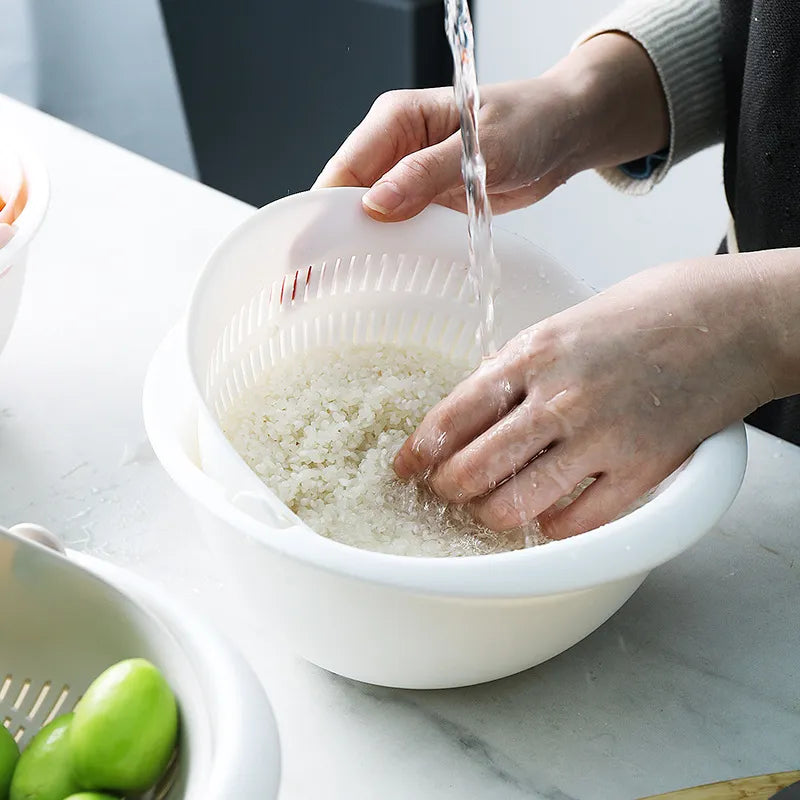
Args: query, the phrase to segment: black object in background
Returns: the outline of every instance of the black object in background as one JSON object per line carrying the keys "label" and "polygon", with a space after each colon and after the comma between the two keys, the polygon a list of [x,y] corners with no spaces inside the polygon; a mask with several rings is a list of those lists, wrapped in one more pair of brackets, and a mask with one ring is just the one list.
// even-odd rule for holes
{"label": "black object in background", "polygon": [[390,89],[449,85],[452,81],[452,61],[444,30],[443,0],[249,0],[160,0],[201,181],[259,207],[284,195],[308,189],[329,157],[364,116],[376,96]]}
{"label": "black object in background", "polygon": [[800,782],[792,784],[791,786],[785,788],[772,796],[772,800],[800,800]]}

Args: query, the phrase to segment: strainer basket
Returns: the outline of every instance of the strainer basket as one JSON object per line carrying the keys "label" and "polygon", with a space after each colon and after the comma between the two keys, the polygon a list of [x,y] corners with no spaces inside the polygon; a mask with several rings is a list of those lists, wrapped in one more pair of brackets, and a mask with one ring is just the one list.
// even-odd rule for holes
{"label": "strainer basket", "polygon": [[[276,528],[294,527],[309,534],[303,523],[268,490],[234,450],[218,426],[223,413],[274,364],[296,358],[311,347],[379,342],[423,346],[476,364],[480,354],[475,337],[481,314],[469,276],[465,218],[434,206],[415,219],[395,226],[377,222],[365,216],[359,200],[363,190],[336,188],[298,194],[262,209],[214,254],[196,288],[187,317],[189,365],[203,403],[199,421],[200,458],[205,472],[228,488],[231,502]],[[558,266],[550,256],[506,232],[496,239],[496,251],[503,268],[503,283],[498,294],[498,339],[500,343],[528,325],[591,295],[591,289]]]}
{"label": "strainer basket", "polygon": [[71,711],[94,678],[113,663],[126,658],[143,657],[158,665],[175,693],[179,704],[181,729],[178,750],[160,783],[149,796],[157,800],[228,800],[233,797],[266,800],[277,796],[280,762],[276,725],[269,704],[259,681],[230,644],[151,584],[117,567],[79,553],[62,554],[23,538],[30,526],[20,526],[11,532],[0,528],[0,717],[23,748],[41,727],[57,715]]}

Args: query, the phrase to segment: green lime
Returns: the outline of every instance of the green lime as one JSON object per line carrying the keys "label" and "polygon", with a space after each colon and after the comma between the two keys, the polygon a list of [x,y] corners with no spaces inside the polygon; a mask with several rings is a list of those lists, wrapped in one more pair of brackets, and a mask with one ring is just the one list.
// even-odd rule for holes
{"label": "green lime", "polygon": [[80,790],[81,787],[72,774],[68,733],[73,720],[74,714],[70,713],[58,717],[39,731],[33,738],[21,754],[12,778],[10,789],[10,800],[60,800]]}
{"label": "green lime", "polygon": [[81,792],[70,796],[64,799],[67,800],[119,800],[118,796],[110,795],[105,793],[89,792]]}
{"label": "green lime", "polygon": [[9,788],[14,770],[19,756],[19,749],[13,737],[10,732],[4,725],[0,724],[0,800],[7,800],[9,793]]}
{"label": "green lime", "polygon": [[113,665],[94,681],[76,707],[75,719],[70,732],[70,744],[76,777],[83,788],[110,790],[122,792],[142,792],[154,785],[164,771],[176,744],[178,723],[177,705],[173,694],[164,677],[154,665],[143,659],[130,659]]}

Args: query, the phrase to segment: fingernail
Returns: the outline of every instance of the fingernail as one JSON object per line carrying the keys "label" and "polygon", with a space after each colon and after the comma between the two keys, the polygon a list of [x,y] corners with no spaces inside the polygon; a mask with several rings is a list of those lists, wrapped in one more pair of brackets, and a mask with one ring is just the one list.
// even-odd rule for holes
{"label": "fingernail", "polygon": [[412,475],[413,471],[404,454],[401,450],[395,457],[393,467],[397,476],[402,479],[407,479]]}
{"label": "fingernail", "polygon": [[391,181],[379,182],[366,193],[362,199],[363,204],[372,210],[382,215],[388,215],[399,207],[403,202],[405,198],[403,194],[395,183]]}

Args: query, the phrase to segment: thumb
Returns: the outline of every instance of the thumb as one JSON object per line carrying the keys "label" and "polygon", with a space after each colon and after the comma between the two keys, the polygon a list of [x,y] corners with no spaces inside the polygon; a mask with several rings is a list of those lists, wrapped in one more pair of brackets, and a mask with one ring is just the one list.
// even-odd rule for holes
{"label": "thumb", "polygon": [[441,194],[462,184],[461,163],[461,141],[459,133],[455,133],[440,143],[407,155],[373,185],[363,197],[362,202],[368,214],[376,219],[386,221],[399,221],[409,219],[421,211]]}

